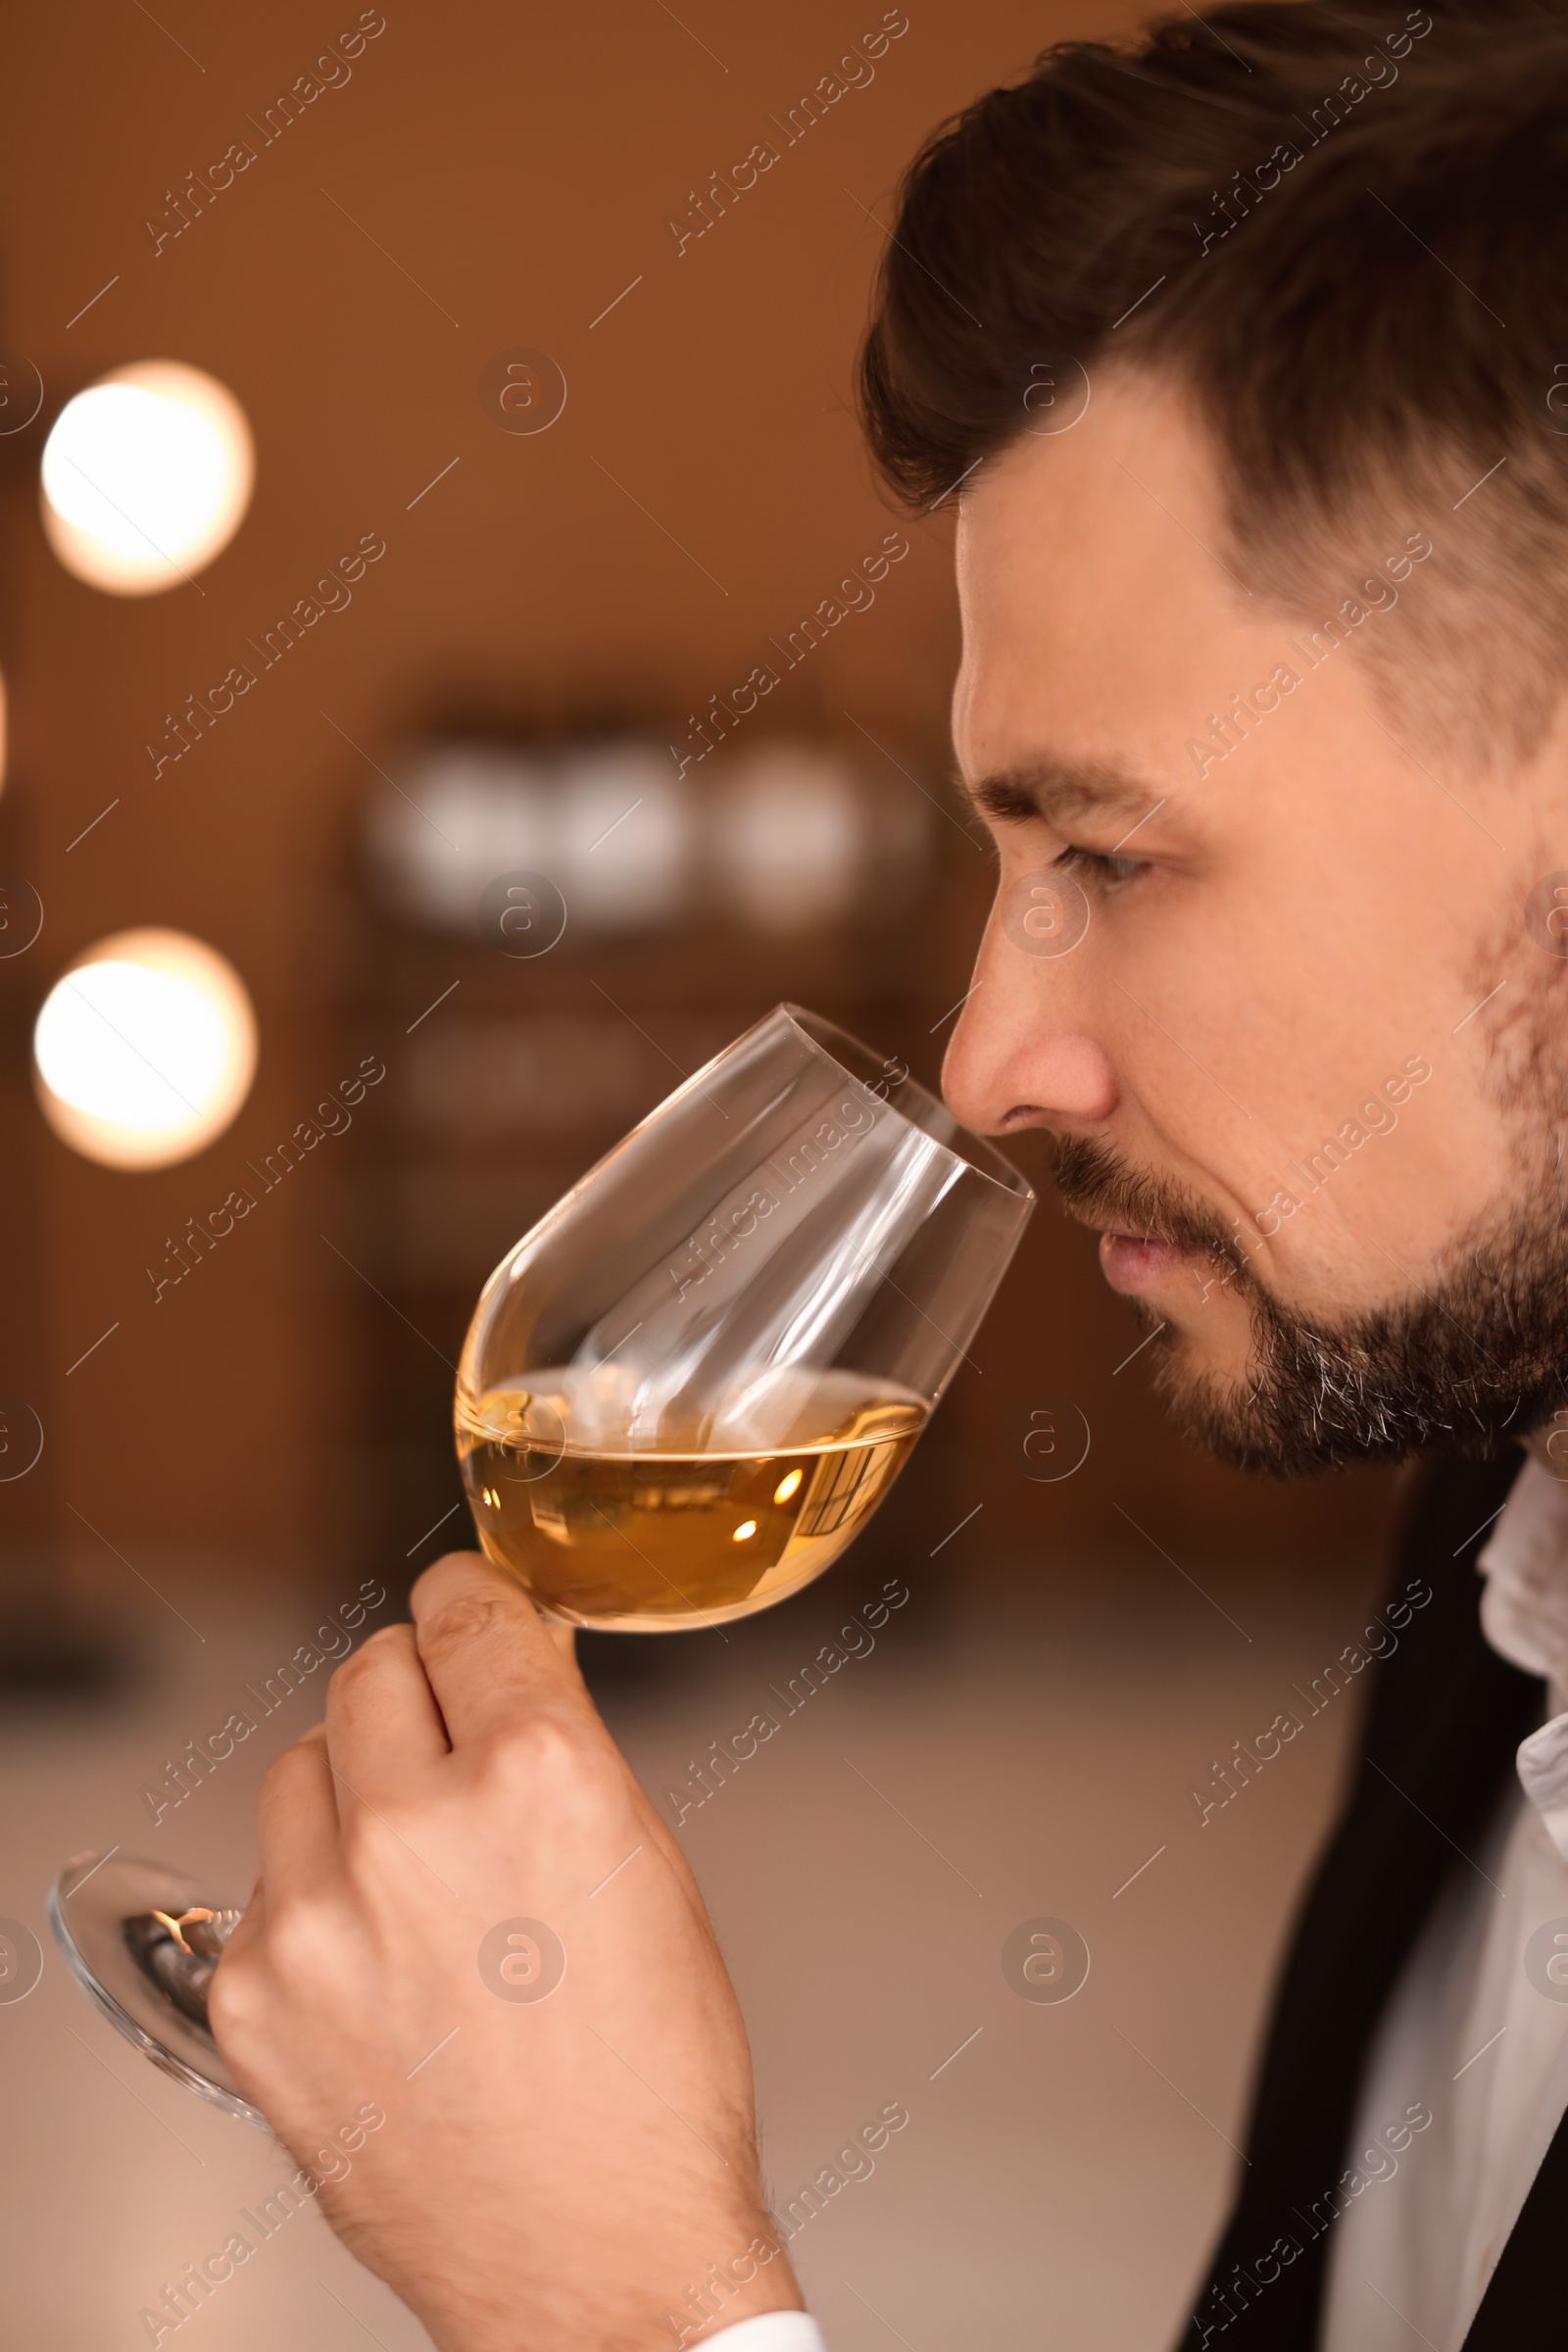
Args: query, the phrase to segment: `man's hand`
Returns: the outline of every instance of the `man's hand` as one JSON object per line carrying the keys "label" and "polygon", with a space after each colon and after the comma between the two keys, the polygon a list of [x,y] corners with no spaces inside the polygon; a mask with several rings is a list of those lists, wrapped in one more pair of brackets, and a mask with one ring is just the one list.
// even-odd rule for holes
{"label": "man's hand", "polygon": [[451,1554],[424,1573],[412,1595],[414,1622],[379,1631],[332,1676],[325,1721],[273,1762],[260,1795],[261,1879],[211,1985],[214,2031],[237,2081],[322,2187],[326,2216],[354,2252],[413,2308],[443,2352],[634,2352],[678,2341],[667,2313],[696,2332],[708,2310],[722,2324],[802,2301],[759,2186],[749,2051],[741,2017],[693,1877],[597,1715],[570,1655],[516,1588],[475,1554]]}

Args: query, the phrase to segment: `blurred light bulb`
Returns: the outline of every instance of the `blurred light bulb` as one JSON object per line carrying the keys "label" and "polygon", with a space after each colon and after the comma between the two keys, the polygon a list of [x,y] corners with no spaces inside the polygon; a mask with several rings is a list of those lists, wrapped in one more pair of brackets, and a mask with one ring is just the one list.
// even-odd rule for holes
{"label": "blurred light bulb", "polygon": [[47,437],[41,467],[42,520],[50,545],[66,568],[90,585],[122,595],[143,595],[177,586],[210,562],[230,540],[248,507],[254,475],[254,444],[244,413],[232,395],[211,376],[182,363],[143,362],[116,370],[68,402]]}
{"label": "blurred light bulb", "polygon": [[34,1030],[34,1082],[41,1107],[56,1135],[85,1156],[110,1167],[150,1168],[172,1164],[202,1151],[232,1121],[249,1090],[257,1061],[256,1024],[247,992],[231,966],[219,953],[183,933],[142,928],[119,933],[100,941],[62,975],[42,1006]]}
{"label": "blurred light bulb", "polygon": [[573,932],[625,933],[671,925],[685,908],[695,860],[697,817],[687,789],[670,775],[666,753],[639,736],[579,740],[559,750],[460,741],[430,744],[393,799],[383,795],[370,803],[367,830],[381,888],[405,912],[432,927],[481,933],[493,942],[486,893],[501,875],[532,872],[547,877],[564,904]]}
{"label": "blurred light bulb", "polygon": [[708,846],[722,902],[745,925],[780,937],[846,918],[856,905],[868,857],[868,818],[857,772],[843,756],[826,748],[782,742],[760,746],[738,760],[723,783],[708,830]]}

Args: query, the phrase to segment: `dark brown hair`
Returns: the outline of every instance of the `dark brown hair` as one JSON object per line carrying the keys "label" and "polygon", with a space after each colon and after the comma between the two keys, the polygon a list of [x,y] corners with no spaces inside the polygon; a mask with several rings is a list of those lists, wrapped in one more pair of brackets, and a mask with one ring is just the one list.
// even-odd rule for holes
{"label": "dark brown hair", "polygon": [[1561,0],[1434,0],[1420,9],[1356,0],[1249,0],[1154,24],[1135,47],[1074,41],[1046,52],[1026,81],[990,92],[931,137],[906,175],[859,368],[862,411],[881,470],[909,503],[928,506],[1033,421],[1023,400],[1039,368],[1070,355],[1089,373],[1124,362],[1171,369],[1192,389],[1222,452],[1237,549],[1286,603],[1304,602],[1376,518],[1427,527],[1439,546],[1438,594],[1419,626],[1433,651],[1464,623],[1471,644],[1506,661],[1509,733],[1531,737],[1561,691],[1568,621],[1568,9]]}

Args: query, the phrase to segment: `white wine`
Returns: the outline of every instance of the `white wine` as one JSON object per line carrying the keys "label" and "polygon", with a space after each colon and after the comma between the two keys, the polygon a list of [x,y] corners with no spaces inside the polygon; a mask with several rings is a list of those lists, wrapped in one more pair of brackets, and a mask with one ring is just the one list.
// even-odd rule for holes
{"label": "white wine", "polygon": [[[662,1416],[652,1445],[631,1442],[632,1426],[605,1427],[604,1397],[586,1394],[594,1376],[551,1369],[458,1403],[458,1448],[482,1548],[553,1616],[580,1625],[635,1631],[713,1624],[770,1604],[815,1577],[844,1550],[904,1463],[928,1415],[926,1400],[886,1381],[837,1371],[792,1376],[770,1412],[749,1408],[696,1430]],[[765,1448],[755,1425],[773,1421]]]}

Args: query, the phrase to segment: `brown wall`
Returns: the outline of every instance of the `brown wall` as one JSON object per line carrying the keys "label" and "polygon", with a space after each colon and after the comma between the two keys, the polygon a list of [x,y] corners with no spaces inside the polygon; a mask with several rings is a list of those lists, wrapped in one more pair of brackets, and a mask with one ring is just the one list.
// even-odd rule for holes
{"label": "brown wall", "polygon": [[[849,403],[852,358],[894,179],[930,125],[1057,36],[1113,31],[1133,13],[1102,4],[911,9],[908,30],[710,232],[679,253],[666,223],[714,167],[726,171],[882,12],[807,1],[787,11],[624,1],[589,10],[388,0],[385,29],[212,207],[157,254],[145,224],[188,172],[215,160],[357,13],[286,1],[262,13],[189,4],[168,11],[27,12],[11,29],[13,107],[3,155],[0,337],[36,361],[48,391],[38,424],[1,444],[8,573],[3,655],[16,711],[3,850],[43,894],[44,935],[0,976],[11,1022],[11,1386],[30,1395],[47,1425],[50,1491],[124,1554],[319,1575],[353,1507],[350,1384],[366,1355],[365,1302],[331,1270],[318,1236],[351,1211],[355,1162],[308,1170],[195,1278],[155,1307],[144,1269],[190,1211],[205,1211],[363,1051],[394,1055],[402,1024],[366,985],[367,941],[348,850],[353,811],[375,780],[343,734],[392,772],[409,734],[447,713],[562,725],[610,713],[668,723],[734,681],[895,522],[871,484]],[[1047,1209],[947,1418],[945,1487],[986,1498],[994,1545],[1131,1542],[1117,1500],[1171,1548],[1255,1537],[1361,1545],[1383,1488],[1338,1481],[1291,1498],[1221,1476],[1174,1447],[1135,1365],[1112,1379],[1137,1331],[1099,1283],[1084,1240]],[[16,1089],[22,1023],[71,954],[109,930],[148,921],[185,927],[228,954],[252,990],[263,1029],[259,1082],[235,1128],[192,1163],[148,1176],[95,1169],[58,1146]],[[65,398],[111,365],[165,355],[208,368],[241,398],[255,426],[260,474],[250,518],[195,590],[120,601],[69,579],[43,545],[33,492],[41,434]],[[841,730],[844,709],[938,773],[955,642],[946,517],[933,518],[869,612],[840,627],[777,715]],[[145,743],[365,531],[387,542],[347,612],[327,618],[191,753],[154,777]],[[475,385],[486,361],[514,345],[543,348],[566,373],[567,409],[547,434],[511,436],[482,415]],[[951,889],[920,952],[931,1018],[959,995],[984,898],[981,858],[942,826]],[[1075,1397],[1096,1428],[1090,1463],[1063,1487],[1032,1488],[1013,1472],[1011,1420],[1039,1393]],[[125,1572],[67,1510],[84,1583]],[[940,1043],[910,1011],[907,1035],[877,1040],[933,1074]],[[30,1342],[24,1279],[37,1278],[41,1338]]]}

